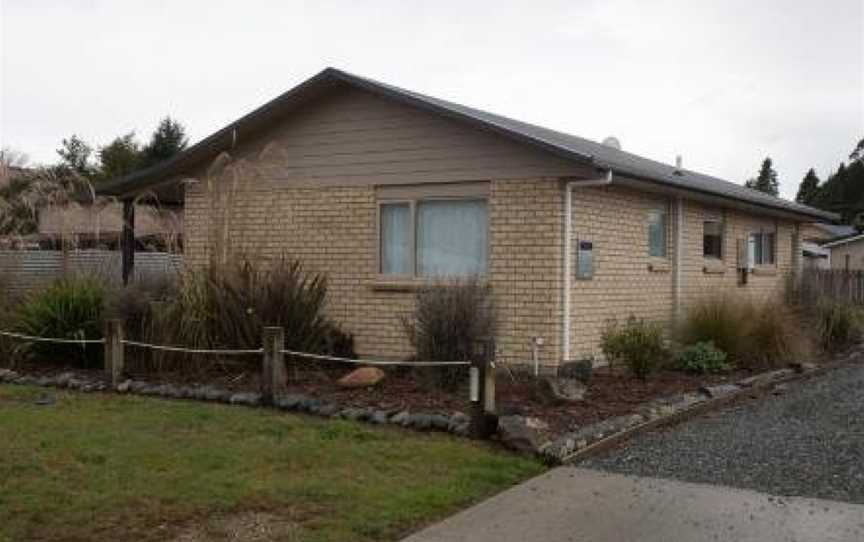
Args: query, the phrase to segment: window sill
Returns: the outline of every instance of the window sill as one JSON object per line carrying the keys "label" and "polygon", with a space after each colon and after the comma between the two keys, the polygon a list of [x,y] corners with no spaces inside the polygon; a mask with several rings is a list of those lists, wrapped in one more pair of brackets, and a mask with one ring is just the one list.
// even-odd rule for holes
{"label": "window sill", "polygon": [[757,276],[775,276],[779,273],[776,267],[755,267],[752,271],[753,274]]}
{"label": "window sill", "polygon": [[725,264],[721,261],[706,263],[703,267],[703,274],[726,274],[726,268]]}
{"label": "window sill", "polygon": [[[398,292],[411,293],[427,287],[459,282],[459,279],[412,278],[408,277],[399,278],[395,277],[378,276],[371,282],[370,289],[374,291],[385,292]],[[480,279],[480,285],[487,286],[489,282],[485,279]]]}
{"label": "window sill", "polygon": [[656,273],[667,273],[671,271],[671,264],[667,261],[659,260],[657,261],[653,261],[648,264],[648,271]]}

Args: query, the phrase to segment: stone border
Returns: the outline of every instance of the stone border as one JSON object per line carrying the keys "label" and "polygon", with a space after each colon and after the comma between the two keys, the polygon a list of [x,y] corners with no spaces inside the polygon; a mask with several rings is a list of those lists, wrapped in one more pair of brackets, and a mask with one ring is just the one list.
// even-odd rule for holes
{"label": "stone border", "polygon": [[[24,375],[8,369],[0,369],[0,383],[59,388],[89,393],[94,392],[109,392],[176,399],[183,399],[253,407],[266,407],[259,392],[233,392],[207,385],[191,387],[168,384],[152,384],[144,381],[128,380],[120,383],[113,390],[104,380],[78,378],[74,373],[68,372],[53,376],[35,377]],[[463,437],[469,437],[469,418],[465,413],[457,412],[450,415],[435,413],[411,412],[407,410],[395,409],[388,410],[357,407],[349,407],[327,402],[301,394],[286,394],[275,397],[272,407],[279,410],[310,414],[328,418],[336,418],[382,425],[387,424],[424,431],[440,431]]]}
{"label": "stone border", "polygon": [[700,414],[717,409],[756,393],[765,393],[774,389],[779,385],[810,378],[849,364],[859,359],[864,350],[858,347],[839,359],[819,366],[809,363],[796,363],[787,368],[762,373],[739,380],[733,384],[724,384],[703,387],[698,391],[650,401],[639,408],[639,413],[611,418],[560,436],[540,447],[536,452],[546,462],[551,464],[574,463],[611,448],[634,436],[659,427],[674,425]]}

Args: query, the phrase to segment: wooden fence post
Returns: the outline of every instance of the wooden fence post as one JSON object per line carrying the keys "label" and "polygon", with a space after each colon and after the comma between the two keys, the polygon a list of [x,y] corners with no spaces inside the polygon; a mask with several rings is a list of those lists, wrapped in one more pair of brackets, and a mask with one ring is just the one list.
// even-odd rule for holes
{"label": "wooden fence post", "polygon": [[264,327],[263,334],[262,400],[265,404],[272,405],[276,396],[284,392],[286,387],[286,372],[283,353],[284,345],[284,327]]}
{"label": "wooden fence post", "polygon": [[125,352],[123,340],[124,336],[123,321],[118,319],[111,319],[107,321],[104,339],[104,364],[106,377],[110,379],[112,389],[119,384],[123,374],[125,362],[124,357]]}
{"label": "wooden fence post", "polygon": [[470,381],[471,420],[470,427],[472,436],[476,438],[487,438],[494,433],[497,427],[497,417],[495,413],[495,385],[494,344],[490,340],[478,342],[476,354],[469,371]]}

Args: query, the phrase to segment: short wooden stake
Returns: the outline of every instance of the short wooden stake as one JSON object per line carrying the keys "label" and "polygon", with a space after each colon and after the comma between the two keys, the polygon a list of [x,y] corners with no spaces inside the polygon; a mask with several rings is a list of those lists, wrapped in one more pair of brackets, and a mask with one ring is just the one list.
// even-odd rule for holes
{"label": "short wooden stake", "polygon": [[123,342],[124,336],[123,321],[118,319],[107,320],[104,341],[104,364],[106,376],[110,380],[112,388],[117,386],[120,382],[123,376],[125,363],[124,356],[125,351]]}
{"label": "short wooden stake", "polygon": [[272,405],[275,398],[286,390],[286,371],[283,352],[284,346],[284,327],[265,327],[263,331],[263,346],[262,401],[266,404]]}

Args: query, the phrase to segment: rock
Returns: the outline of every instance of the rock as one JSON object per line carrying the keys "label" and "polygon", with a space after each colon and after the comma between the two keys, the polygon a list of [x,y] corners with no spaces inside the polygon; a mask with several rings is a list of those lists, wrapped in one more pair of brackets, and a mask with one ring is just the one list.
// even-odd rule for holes
{"label": "rock", "polygon": [[375,367],[361,367],[350,372],[338,380],[337,383],[340,387],[347,388],[371,387],[376,385],[384,378],[385,374],[382,370]]}
{"label": "rock", "polygon": [[229,401],[230,404],[238,404],[250,406],[258,406],[260,402],[261,398],[260,394],[248,392],[249,393],[236,393],[230,396]]}
{"label": "rock", "polygon": [[537,382],[535,389],[535,393],[538,399],[546,403],[569,403],[582,401],[587,390],[586,386],[581,382],[574,378],[541,378]]}
{"label": "rock", "polygon": [[142,391],[149,387],[148,383],[143,381],[139,381],[133,380],[130,385],[130,392],[138,394],[144,392]]}
{"label": "rock", "polygon": [[589,383],[593,374],[593,360],[588,359],[586,360],[575,361],[563,363],[559,368],[558,375],[560,378],[575,379],[586,385]]}
{"label": "rock", "polygon": [[0,368],[0,382],[5,382],[12,379],[12,378],[17,377],[16,373],[10,369]]}
{"label": "rock", "polygon": [[14,382],[19,385],[37,385],[37,379],[31,376],[27,375],[22,375],[17,378]]}
{"label": "rock", "polygon": [[409,419],[408,425],[416,428],[422,430],[426,430],[430,428],[432,424],[431,417],[427,414],[418,413],[416,414],[410,414]]}
{"label": "rock", "polygon": [[132,381],[128,379],[118,384],[117,385],[115,389],[118,393],[125,393],[129,392],[131,387]]}
{"label": "rock", "polygon": [[62,388],[67,387],[70,380],[74,378],[74,374],[70,372],[64,372],[57,376],[55,380],[55,386]]}
{"label": "rock", "polygon": [[38,406],[48,406],[52,405],[56,402],[53,397],[47,395],[43,395],[34,401],[34,404]]}
{"label": "rock", "polygon": [[814,363],[810,362],[798,362],[790,364],[790,368],[792,368],[795,372],[799,373],[803,373],[812,371],[817,369],[818,365]]}
{"label": "rock", "polygon": [[716,398],[736,393],[741,390],[740,386],[733,384],[717,384],[719,385],[705,386],[700,387],[701,392],[712,398]]}
{"label": "rock", "polygon": [[289,395],[280,396],[275,399],[274,404],[277,408],[285,410],[293,410],[297,408],[300,403],[304,398],[304,396],[297,394],[287,394]]}
{"label": "rock", "polygon": [[222,402],[229,402],[232,395],[230,392],[216,388],[209,388],[205,393],[205,398],[207,401]]}
{"label": "rock", "polygon": [[368,409],[360,408],[354,408],[348,409],[349,413],[346,415],[346,419],[353,421],[364,421],[370,419],[371,413]]}
{"label": "rock", "polygon": [[547,441],[548,425],[536,418],[517,416],[503,416],[498,419],[498,433],[502,443],[506,446],[520,452],[533,454],[538,453],[541,448]]}
{"label": "rock", "polygon": [[332,404],[325,404],[320,406],[317,410],[317,414],[321,416],[330,417],[338,413],[340,409],[338,405]]}
{"label": "rock", "polygon": [[411,414],[407,411],[403,410],[393,415],[389,420],[390,423],[405,426]]}
{"label": "rock", "polygon": [[470,424],[467,422],[455,426],[450,432],[458,436],[464,437],[468,437],[470,434]]}
{"label": "rock", "polygon": [[738,381],[736,384],[742,387],[751,387],[764,385],[773,381],[788,377],[796,372],[792,369],[781,369],[755,375]]}
{"label": "rock", "polygon": [[36,385],[44,387],[53,386],[55,383],[55,379],[51,377],[46,376],[44,377],[40,377],[36,379]]}
{"label": "rock", "polygon": [[448,432],[455,432],[456,428],[464,424],[466,425],[470,423],[470,418],[465,414],[461,412],[456,412],[450,417],[447,428]]}
{"label": "rock", "polygon": [[378,410],[380,411],[374,411],[370,417],[369,421],[374,424],[387,424],[389,417],[387,412]]}
{"label": "rock", "polygon": [[443,431],[447,431],[450,424],[450,418],[447,416],[439,414],[431,415],[431,422],[432,428]]}
{"label": "rock", "polygon": [[321,405],[321,401],[317,399],[309,397],[304,397],[298,404],[297,409],[302,412],[314,413],[315,410]]}

